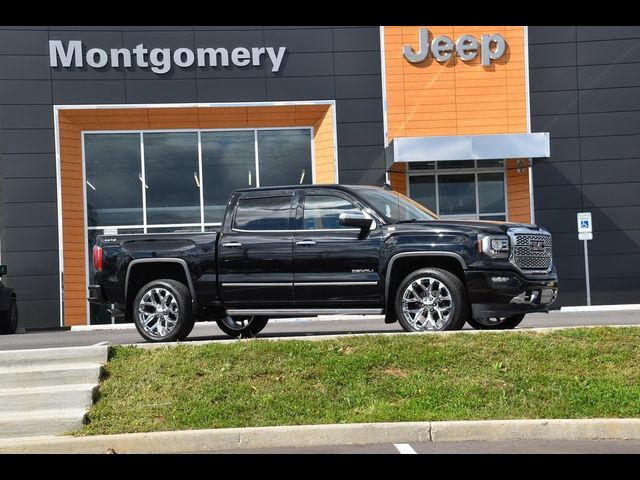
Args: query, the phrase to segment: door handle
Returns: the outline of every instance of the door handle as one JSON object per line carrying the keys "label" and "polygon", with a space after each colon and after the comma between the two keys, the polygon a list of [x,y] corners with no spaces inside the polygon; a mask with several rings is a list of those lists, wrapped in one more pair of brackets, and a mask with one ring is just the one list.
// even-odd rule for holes
{"label": "door handle", "polygon": [[237,247],[241,247],[242,245],[241,243],[237,242],[227,242],[229,243],[225,243],[221,246],[225,247],[229,247],[232,248]]}
{"label": "door handle", "polygon": [[302,240],[304,241],[300,241],[296,242],[296,245],[301,246],[312,246],[316,244],[316,242],[312,240]]}

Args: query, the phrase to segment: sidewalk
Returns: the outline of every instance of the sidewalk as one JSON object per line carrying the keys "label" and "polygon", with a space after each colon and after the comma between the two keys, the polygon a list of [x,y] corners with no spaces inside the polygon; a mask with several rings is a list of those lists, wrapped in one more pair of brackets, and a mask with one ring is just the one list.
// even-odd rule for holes
{"label": "sidewalk", "polygon": [[448,421],[315,425],[242,428],[125,434],[78,437],[44,436],[0,440],[0,453],[106,453],[110,448],[119,453],[167,453],[268,448],[393,443],[467,441],[533,440],[640,440],[640,419],[537,419],[530,420]]}

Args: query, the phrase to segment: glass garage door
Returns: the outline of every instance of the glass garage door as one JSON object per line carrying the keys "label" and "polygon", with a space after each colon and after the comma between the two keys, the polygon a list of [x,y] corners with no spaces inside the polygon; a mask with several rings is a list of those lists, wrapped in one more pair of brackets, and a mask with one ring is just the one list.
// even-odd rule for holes
{"label": "glass garage door", "polygon": [[[222,130],[210,131],[110,132],[84,132],[83,137],[88,248],[87,267],[90,284],[94,277],[90,255],[96,236],[105,233],[156,233],[182,231],[199,232],[216,229],[221,223],[230,193],[239,188],[313,183],[312,144],[312,132],[310,128],[286,128],[280,129]],[[112,323],[111,319],[105,309],[90,305],[90,323]]]}

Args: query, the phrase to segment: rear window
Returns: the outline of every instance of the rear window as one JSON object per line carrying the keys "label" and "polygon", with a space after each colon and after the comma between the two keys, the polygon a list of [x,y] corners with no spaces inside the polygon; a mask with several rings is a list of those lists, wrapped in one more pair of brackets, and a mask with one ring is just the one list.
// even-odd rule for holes
{"label": "rear window", "polygon": [[234,228],[241,230],[263,231],[270,230],[289,230],[290,212],[292,196],[275,196],[273,197],[245,198],[239,199],[235,218]]}

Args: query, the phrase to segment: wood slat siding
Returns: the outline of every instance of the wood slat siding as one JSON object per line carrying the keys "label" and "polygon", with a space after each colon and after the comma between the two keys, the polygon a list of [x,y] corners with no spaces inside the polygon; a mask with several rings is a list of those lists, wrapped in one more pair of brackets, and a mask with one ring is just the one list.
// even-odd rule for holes
{"label": "wood slat siding", "polygon": [[[503,35],[507,43],[507,49],[502,58],[487,67],[481,65],[480,54],[472,62],[463,62],[456,56],[448,62],[442,64],[434,60],[430,53],[425,63],[413,64],[404,59],[402,52],[405,43],[417,47],[419,26],[384,26],[387,114],[389,141],[397,137],[513,133],[527,133],[527,125],[525,75],[524,26],[428,26],[432,39],[439,35],[447,35],[454,41],[462,35],[471,33],[480,41],[480,35],[495,33]],[[515,172],[515,161],[509,161],[507,177],[508,214],[510,220],[530,222],[528,170],[519,174]],[[390,174],[392,188],[406,194],[406,180],[403,167],[396,167]]]}
{"label": "wood slat siding", "polygon": [[199,129],[278,127],[313,127],[313,149],[315,177],[315,183],[334,183],[336,178],[335,165],[335,144],[333,120],[333,107],[329,105],[298,105],[294,106],[254,107],[216,107],[113,109],[69,109],[59,110],[60,157],[64,267],[64,326],[87,324],[86,277],[87,247],[85,243],[84,220],[85,205],[83,195],[82,155],[81,132],[95,130]]}

